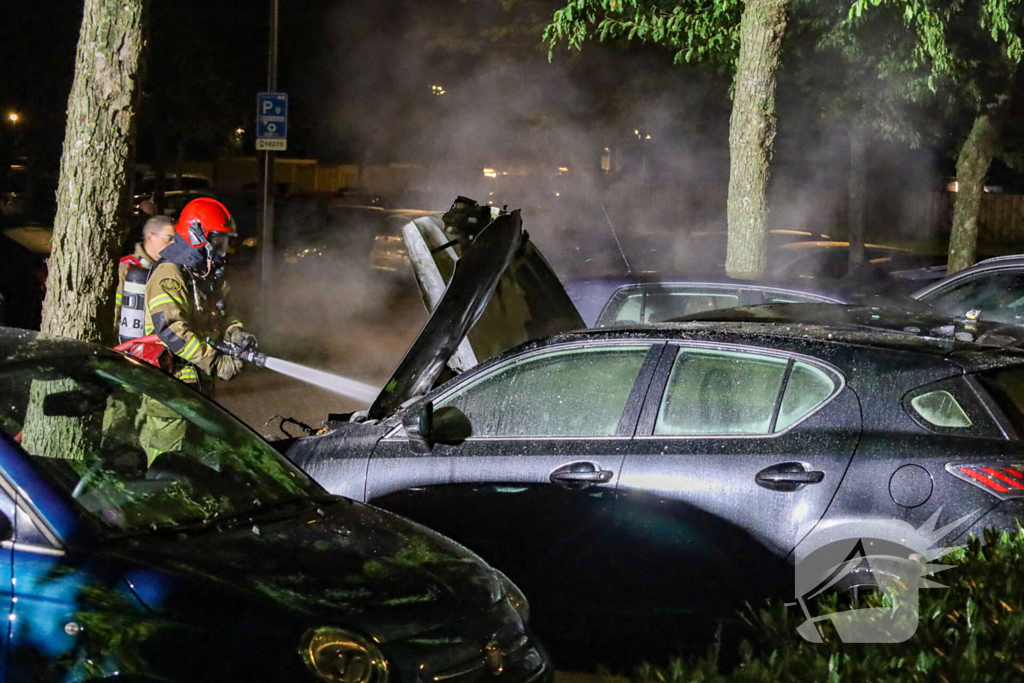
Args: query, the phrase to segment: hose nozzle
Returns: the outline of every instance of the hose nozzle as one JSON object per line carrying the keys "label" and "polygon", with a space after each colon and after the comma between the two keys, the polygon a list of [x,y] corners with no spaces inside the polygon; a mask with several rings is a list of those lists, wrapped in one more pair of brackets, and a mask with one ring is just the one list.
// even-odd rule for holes
{"label": "hose nozzle", "polygon": [[244,349],[236,345],[225,342],[210,342],[219,352],[245,362],[251,363],[260,367],[264,367],[266,362],[266,355],[251,349]]}

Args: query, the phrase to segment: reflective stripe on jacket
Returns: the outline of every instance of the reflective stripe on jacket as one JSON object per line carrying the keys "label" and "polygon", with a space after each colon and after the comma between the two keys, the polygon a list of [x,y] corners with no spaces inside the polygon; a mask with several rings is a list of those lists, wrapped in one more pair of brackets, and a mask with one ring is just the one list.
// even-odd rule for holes
{"label": "reflective stripe on jacket", "polygon": [[214,361],[218,352],[203,339],[211,331],[202,329],[199,323],[201,319],[190,280],[178,265],[161,260],[152,269],[146,287],[146,301],[145,326],[147,334],[156,334],[180,362],[176,362],[174,375],[183,381],[195,383],[199,381],[198,368],[208,375],[212,375]]}

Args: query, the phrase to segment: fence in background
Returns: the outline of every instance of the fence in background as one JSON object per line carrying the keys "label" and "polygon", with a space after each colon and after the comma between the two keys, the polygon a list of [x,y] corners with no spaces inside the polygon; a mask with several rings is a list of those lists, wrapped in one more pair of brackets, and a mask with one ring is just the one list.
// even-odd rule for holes
{"label": "fence in background", "polygon": [[[900,236],[908,239],[934,237],[948,238],[952,226],[953,208],[956,194],[951,192],[919,192],[902,195],[901,220],[897,229]],[[979,216],[979,240],[983,242],[1006,243],[1024,240],[1024,195],[993,193],[984,193],[982,197]]]}

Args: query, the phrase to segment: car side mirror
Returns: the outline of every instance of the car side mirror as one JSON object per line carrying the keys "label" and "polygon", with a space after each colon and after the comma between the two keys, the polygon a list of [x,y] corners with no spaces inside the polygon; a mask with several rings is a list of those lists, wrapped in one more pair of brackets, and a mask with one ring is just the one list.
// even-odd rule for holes
{"label": "car side mirror", "polygon": [[435,411],[430,400],[422,400],[409,407],[403,415],[402,422],[409,440],[410,449],[416,454],[430,454],[434,444],[459,445],[472,435],[472,425],[463,412],[454,406],[446,406]]}

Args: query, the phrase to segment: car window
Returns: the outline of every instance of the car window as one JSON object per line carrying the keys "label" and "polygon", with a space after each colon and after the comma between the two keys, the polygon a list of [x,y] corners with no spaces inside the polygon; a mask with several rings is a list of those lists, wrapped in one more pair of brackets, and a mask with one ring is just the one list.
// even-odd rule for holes
{"label": "car window", "polygon": [[947,428],[967,428],[972,426],[972,422],[952,394],[944,390],[935,390],[914,397],[910,402],[915,411],[925,420],[935,426]]}
{"label": "car window", "polygon": [[802,362],[795,362],[788,379],[776,423],[775,431],[782,431],[800,420],[828,398],[835,389],[836,383],[830,376],[820,369]]}
{"label": "car window", "polygon": [[787,359],[736,352],[696,349],[681,349],[675,359],[655,425],[655,435],[767,434],[787,365]]}
{"label": "car window", "polygon": [[769,293],[765,293],[765,303],[771,304],[778,303],[811,303],[830,302],[830,299],[810,294],[804,294],[788,292],[786,293]]}
{"label": "car window", "polygon": [[831,396],[836,388],[836,380],[821,369],[800,361],[794,362],[787,380],[786,375],[787,359],[740,352],[696,349],[682,349],[676,357],[655,426],[655,435],[764,435],[769,433],[780,391],[786,381],[775,427],[776,432],[783,430],[801,420]]}
{"label": "car window", "polygon": [[575,349],[563,350],[532,357],[502,367],[473,380],[454,394],[437,402],[438,407],[450,405],[457,407],[470,419],[474,437],[593,437],[614,435],[627,399],[650,346],[636,346]]}
{"label": "car window", "polygon": [[978,376],[982,384],[993,396],[1006,416],[1011,421],[1019,436],[1024,439],[1024,367],[1015,367],[1006,369],[982,373]]}
{"label": "car window", "polygon": [[1009,272],[984,273],[923,298],[929,305],[951,315],[961,316],[968,311],[976,309],[981,311],[981,319],[1014,324],[1024,322],[1024,271],[1007,271]]}
{"label": "car window", "polygon": [[618,323],[657,323],[688,315],[739,306],[741,297],[737,294],[711,290],[660,287],[656,288],[636,288],[617,292],[598,322],[598,326]]}

